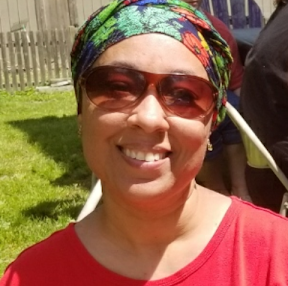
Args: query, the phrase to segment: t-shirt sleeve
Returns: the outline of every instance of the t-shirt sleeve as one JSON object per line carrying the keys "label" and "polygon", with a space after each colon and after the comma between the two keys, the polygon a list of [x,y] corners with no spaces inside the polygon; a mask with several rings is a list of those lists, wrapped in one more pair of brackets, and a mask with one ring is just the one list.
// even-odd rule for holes
{"label": "t-shirt sleeve", "polygon": [[227,43],[229,45],[233,59],[233,62],[231,68],[231,77],[229,85],[229,89],[233,91],[241,87],[242,80],[243,76],[243,68],[240,57],[238,48],[237,43],[235,39],[229,29],[222,21],[217,18],[206,12],[205,11],[206,16],[210,20],[212,24],[222,37]]}

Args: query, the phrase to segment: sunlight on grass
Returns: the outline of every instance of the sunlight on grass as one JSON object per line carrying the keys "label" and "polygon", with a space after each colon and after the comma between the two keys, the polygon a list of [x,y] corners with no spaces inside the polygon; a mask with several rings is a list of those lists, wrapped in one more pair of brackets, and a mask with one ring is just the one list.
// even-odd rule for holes
{"label": "sunlight on grass", "polygon": [[77,136],[77,124],[75,100],[72,92],[49,94],[41,94],[29,89],[29,91],[18,93],[12,95],[0,90],[0,128],[1,132],[0,151],[0,276],[8,264],[26,247],[46,237],[55,231],[66,226],[71,220],[75,219],[87,196],[90,182],[90,173],[83,159],[80,140]]}

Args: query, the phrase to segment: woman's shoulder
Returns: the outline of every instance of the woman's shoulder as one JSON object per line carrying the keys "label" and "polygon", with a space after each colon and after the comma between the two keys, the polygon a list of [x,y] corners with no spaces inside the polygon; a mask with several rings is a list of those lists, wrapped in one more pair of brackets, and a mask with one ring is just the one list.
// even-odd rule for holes
{"label": "woman's shoulder", "polygon": [[281,233],[286,230],[288,234],[288,218],[285,217],[268,209],[263,208],[257,206],[253,204],[239,199],[235,197],[232,197],[232,206],[239,211],[237,211],[237,216],[236,220],[239,225],[245,226],[245,228],[254,230],[254,232],[258,230],[262,232],[265,231],[266,234],[271,232],[275,235],[276,234]]}
{"label": "woman's shoulder", "polygon": [[235,250],[234,252],[240,260],[242,254],[244,253],[245,259],[249,261],[249,269],[255,269],[255,272],[260,274],[266,273],[265,276],[273,285],[287,285],[288,278],[287,273],[288,242],[287,238],[288,230],[288,219],[278,214],[271,211],[246,202],[243,202],[233,198],[233,202],[239,209],[238,215],[231,232],[230,233],[230,239],[233,238]]}
{"label": "woman's shoulder", "polygon": [[0,285],[21,285],[27,278],[27,281],[37,281],[44,273],[46,278],[48,272],[52,273],[59,270],[55,269],[63,262],[68,260],[72,253],[71,248],[73,241],[73,236],[75,235],[74,228],[74,224],[70,224],[65,228],[55,232],[45,239],[29,247],[20,253],[16,259],[8,266],[0,282]]}
{"label": "woman's shoulder", "polygon": [[55,252],[59,253],[59,251],[65,251],[65,248],[63,248],[63,243],[66,242],[66,247],[68,242],[67,239],[70,235],[74,233],[74,224],[72,223],[66,227],[57,231],[56,231],[46,238],[39,242],[31,246],[26,249],[21,253],[20,253],[18,257],[19,259],[23,257],[31,258],[36,257],[40,259],[43,255],[43,253],[47,253],[47,255],[51,255],[55,253]]}

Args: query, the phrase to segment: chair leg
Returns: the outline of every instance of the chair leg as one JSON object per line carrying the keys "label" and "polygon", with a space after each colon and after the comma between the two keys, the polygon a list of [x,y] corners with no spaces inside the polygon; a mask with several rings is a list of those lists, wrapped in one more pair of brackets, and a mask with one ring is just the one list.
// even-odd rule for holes
{"label": "chair leg", "polygon": [[288,192],[287,192],[285,193],[284,193],[280,209],[280,214],[284,216],[285,217],[287,216],[288,204]]}
{"label": "chair leg", "polygon": [[[102,194],[102,187],[101,182],[99,179],[96,184],[92,185],[92,190],[85,204],[77,218],[77,222],[81,220],[89,214],[95,209],[101,198]],[[93,181],[93,176],[92,179]]]}

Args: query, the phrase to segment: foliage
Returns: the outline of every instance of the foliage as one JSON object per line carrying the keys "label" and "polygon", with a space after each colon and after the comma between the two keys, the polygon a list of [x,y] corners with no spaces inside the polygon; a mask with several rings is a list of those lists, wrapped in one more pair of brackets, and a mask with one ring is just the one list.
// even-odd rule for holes
{"label": "foliage", "polygon": [[39,93],[34,90],[29,90],[12,94],[0,90],[0,128],[1,132],[0,151],[0,277],[9,262],[13,260],[26,247],[46,237],[53,232],[67,225],[71,220],[75,219],[87,196],[90,182],[90,173],[83,160],[80,141],[77,135],[77,121],[74,95],[70,92],[47,94]]}

